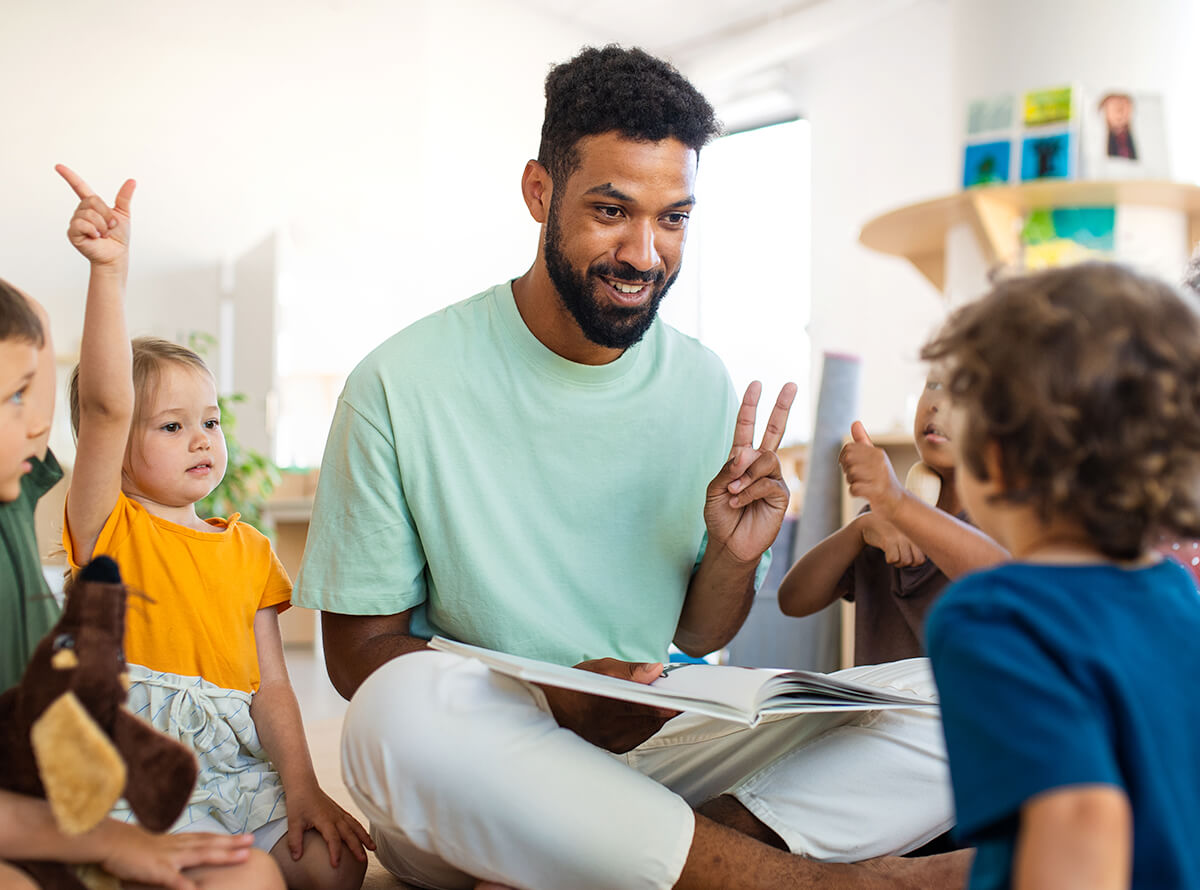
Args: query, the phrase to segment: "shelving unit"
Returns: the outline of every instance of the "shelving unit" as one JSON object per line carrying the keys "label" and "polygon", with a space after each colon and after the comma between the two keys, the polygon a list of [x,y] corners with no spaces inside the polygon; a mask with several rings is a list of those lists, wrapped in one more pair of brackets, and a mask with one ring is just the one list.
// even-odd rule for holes
{"label": "shelving unit", "polygon": [[871,219],[862,229],[859,241],[869,248],[909,260],[940,292],[946,289],[946,244],[949,231],[960,224],[969,223],[988,265],[1012,263],[1019,254],[1019,233],[1025,216],[1034,208],[1138,205],[1178,211],[1186,216],[1188,246],[1200,242],[1200,186],[1157,180],[1126,180],[1118,181],[1053,181],[980,187],[902,207]]}

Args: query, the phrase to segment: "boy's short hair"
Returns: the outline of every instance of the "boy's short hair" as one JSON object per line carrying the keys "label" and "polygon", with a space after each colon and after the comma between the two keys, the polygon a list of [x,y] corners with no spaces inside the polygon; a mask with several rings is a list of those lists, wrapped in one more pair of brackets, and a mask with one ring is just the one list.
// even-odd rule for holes
{"label": "boy's short hair", "polygon": [[920,354],[929,361],[948,361],[950,393],[964,414],[959,446],[968,470],[978,478],[987,479],[984,455],[989,442],[997,443],[1005,490],[999,499],[1034,505],[1043,521],[1063,517],[1080,523],[1096,546],[1111,559],[1137,558],[1153,532],[1166,529],[1190,536],[1200,535],[1200,321],[1188,297],[1166,284],[1114,264],[1090,263],[1001,281],[984,299],[958,309]]}
{"label": "boy's short hair", "polygon": [[587,47],[571,60],[553,67],[545,80],[546,103],[538,160],[548,171],[554,184],[561,186],[578,166],[577,141],[587,136],[616,132],[631,140],[657,142],[672,136],[697,152],[721,130],[709,101],[669,63],[638,49],[611,45],[601,48]]}
{"label": "boy's short hair", "polygon": [[[132,373],[135,396],[135,404],[132,425],[136,426],[142,410],[158,383],[162,367],[167,364],[175,364],[201,371],[212,378],[212,373],[202,358],[193,350],[162,338],[152,337],[138,337],[131,340],[132,356]],[[80,410],[79,397],[79,366],[75,365],[71,373],[68,385],[68,396],[71,426],[74,433],[78,435]]]}
{"label": "boy's short hair", "polygon": [[45,344],[45,335],[40,319],[25,295],[6,281],[0,278],[0,341],[19,341],[29,343],[40,349]]}

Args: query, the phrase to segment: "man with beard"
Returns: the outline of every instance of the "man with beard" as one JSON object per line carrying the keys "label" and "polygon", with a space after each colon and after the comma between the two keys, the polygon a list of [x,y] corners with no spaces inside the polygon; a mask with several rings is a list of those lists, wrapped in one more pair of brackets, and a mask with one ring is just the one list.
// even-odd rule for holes
{"label": "man with beard", "polygon": [[[371,821],[381,862],[406,881],[426,887],[471,887],[477,880],[527,888],[603,888],[824,886],[854,888],[961,884],[963,862],[939,857],[843,864],[912,849],[945,830],[952,817],[937,717],[915,712],[779,719],[750,730],[729,723],[522,683],[425,646],[434,632],[486,647],[647,682],[658,676],[670,642],[697,655],[724,647],[747,616],[765,553],[779,529],[788,499],[776,455],[795,387],[781,392],[759,447],[751,442],[760,387],[752,384],[739,410],[725,369],[711,351],[656,320],[656,309],[680,269],[699,151],[718,129],[710,105],[676,70],[639,50],[588,49],[549,73],[541,149],[523,172],[522,197],[543,232],[534,264],[524,275],[416,322],[370,354],[347,381],[329,438],[295,603],[322,610],[325,651],[332,683],[351,700],[342,741],[346,784]],[[926,668],[868,669],[858,680],[926,693],[933,689]]]}

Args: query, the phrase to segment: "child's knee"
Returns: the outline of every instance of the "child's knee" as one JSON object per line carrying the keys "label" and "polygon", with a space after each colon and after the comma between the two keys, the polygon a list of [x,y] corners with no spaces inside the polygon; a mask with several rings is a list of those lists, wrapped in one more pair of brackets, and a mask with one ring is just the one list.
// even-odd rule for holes
{"label": "child's knee", "polygon": [[274,858],[268,853],[259,849],[250,849],[248,859],[239,867],[243,870],[240,875],[245,881],[241,886],[258,890],[285,890],[286,884],[280,869]]}
{"label": "child's knee", "polygon": [[186,870],[184,874],[202,890],[286,890],[286,884],[279,865],[271,854],[258,849],[250,849],[247,859],[243,862],[233,865],[199,867]]}
{"label": "child's knee", "polygon": [[[363,882],[367,866],[367,861],[357,859],[344,843],[341,849],[341,856],[337,869],[330,869],[331,877],[329,882],[322,890],[359,890]],[[327,849],[322,846],[326,853],[325,864],[328,867]]]}
{"label": "child's knee", "polygon": [[294,890],[359,890],[365,876],[366,862],[357,859],[345,844],[341,845],[338,867],[331,866],[329,848],[320,832],[310,829],[305,832],[302,855],[298,861],[292,859],[284,837],[272,852],[281,866],[288,886]]}

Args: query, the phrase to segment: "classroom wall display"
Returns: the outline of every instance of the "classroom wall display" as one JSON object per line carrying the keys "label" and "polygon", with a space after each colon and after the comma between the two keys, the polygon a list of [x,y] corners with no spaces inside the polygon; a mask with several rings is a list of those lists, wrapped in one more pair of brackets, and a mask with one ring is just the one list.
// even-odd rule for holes
{"label": "classroom wall display", "polygon": [[1011,178],[1013,148],[1015,95],[1010,93],[972,100],[968,105],[966,123],[966,143],[964,151],[962,174],[962,185],[964,189],[979,186],[1008,183]]}
{"label": "classroom wall display", "polygon": [[1009,134],[1012,130],[1014,98],[1013,94],[1004,94],[987,98],[972,100],[968,106],[966,131],[969,139],[991,133],[1000,133]]}
{"label": "classroom wall display", "polygon": [[1073,120],[1075,116],[1074,89],[1069,86],[1027,91],[1023,97],[1023,124],[1027,127],[1035,127],[1053,124],[1065,124]]}
{"label": "classroom wall display", "polygon": [[1020,232],[1021,254],[1020,265],[1027,270],[1037,270],[1067,265],[1088,260],[1106,260],[1114,258],[1116,241],[1116,207],[1074,207],[1036,208],[1030,211]]}
{"label": "classroom wall display", "polygon": [[1010,166],[1012,151],[1012,142],[1007,140],[966,145],[964,157],[963,188],[1008,182],[1010,178]]}
{"label": "classroom wall display", "polygon": [[1021,144],[1020,177],[1021,181],[1029,181],[1053,179],[1070,179],[1075,177],[1077,170],[1077,163],[1075,158],[1077,142],[1073,131],[1066,130],[1058,132],[1030,135],[1026,135]]}
{"label": "classroom wall display", "polygon": [[963,189],[1010,182],[1076,178],[1079,174],[1079,114],[1081,90],[1073,84],[1034,89],[1019,93],[1006,93],[972,100],[967,106],[962,181]]}
{"label": "classroom wall display", "polygon": [[1166,149],[1166,138],[1162,99],[1161,95],[1135,92],[1121,89],[1089,90],[1083,115],[1082,154],[1082,176],[1089,179],[1126,179],[1143,178],[1170,179],[1170,173]]}
{"label": "classroom wall display", "polygon": [[964,189],[1005,183],[1047,180],[1073,180],[1170,179],[1162,95],[1114,87],[1094,88],[1068,84],[972,99],[966,109],[961,183]]}

